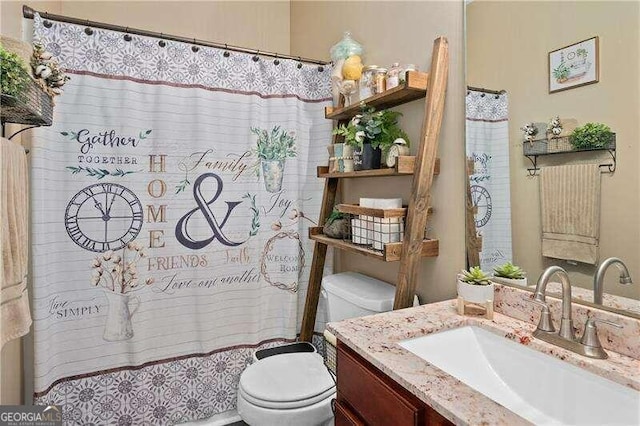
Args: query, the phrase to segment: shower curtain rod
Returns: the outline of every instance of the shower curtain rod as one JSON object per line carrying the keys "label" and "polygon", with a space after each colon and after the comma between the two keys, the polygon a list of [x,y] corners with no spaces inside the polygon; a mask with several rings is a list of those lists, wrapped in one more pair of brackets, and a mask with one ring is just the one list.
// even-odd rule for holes
{"label": "shower curtain rod", "polygon": [[506,93],[506,90],[494,90],[482,88],[473,87],[471,86],[467,86],[467,90],[471,90],[481,92],[490,94],[494,94],[498,95]]}
{"label": "shower curtain rod", "polygon": [[323,66],[331,63],[323,61],[273,52],[264,51],[226,44],[207,41],[172,35],[111,24],[80,19],[77,18],[37,11],[27,5],[23,5],[23,17],[29,19],[34,19],[35,13],[39,13],[45,20],[50,19],[56,21],[115,31],[149,37],[186,43],[198,46],[214,47],[232,51],[270,57],[277,59],[288,59]]}

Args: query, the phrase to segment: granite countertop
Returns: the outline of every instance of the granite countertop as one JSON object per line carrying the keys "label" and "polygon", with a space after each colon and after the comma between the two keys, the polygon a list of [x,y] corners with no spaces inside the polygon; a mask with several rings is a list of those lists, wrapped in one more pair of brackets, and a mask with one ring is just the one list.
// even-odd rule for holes
{"label": "granite countertop", "polygon": [[449,420],[458,425],[508,425],[529,424],[529,422],[398,345],[398,341],[413,338],[448,329],[469,325],[477,326],[558,358],[599,375],[640,391],[640,360],[609,351],[609,360],[598,360],[584,357],[532,337],[535,325],[496,312],[492,321],[480,317],[460,316],[455,311],[456,302],[452,300],[443,302],[327,324],[328,330],[344,343]]}

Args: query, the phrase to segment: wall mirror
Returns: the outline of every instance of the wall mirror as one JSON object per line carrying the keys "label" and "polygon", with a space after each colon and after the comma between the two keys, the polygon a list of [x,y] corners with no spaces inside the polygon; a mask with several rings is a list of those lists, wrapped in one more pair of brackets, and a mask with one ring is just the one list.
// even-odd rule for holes
{"label": "wall mirror", "polygon": [[[636,2],[537,2],[472,0],[466,3],[466,66],[468,90],[466,100],[466,150],[468,159],[467,250],[470,265],[479,264],[489,273],[497,265],[510,261],[526,270],[529,286],[534,286],[543,269],[557,264],[569,272],[574,301],[587,304],[594,304],[594,276],[599,266],[606,258],[619,257],[627,265],[633,284],[621,279],[617,266],[608,267],[603,283],[604,293],[602,304],[605,308],[640,318],[640,169],[639,82],[640,44],[637,23],[640,18],[640,5]],[[568,135],[588,123],[603,123],[610,127],[614,139],[596,149],[576,152]],[[551,119],[559,117],[563,127],[555,138]],[[537,133],[526,142],[523,126],[534,123],[528,132]],[[542,143],[543,152],[529,151]],[[548,286],[548,293],[559,292],[559,288]]]}

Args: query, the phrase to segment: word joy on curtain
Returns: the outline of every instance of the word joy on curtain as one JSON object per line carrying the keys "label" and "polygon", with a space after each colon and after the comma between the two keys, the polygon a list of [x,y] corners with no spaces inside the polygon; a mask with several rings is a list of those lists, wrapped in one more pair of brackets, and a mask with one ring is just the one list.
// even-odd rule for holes
{"label": "word joy on curtain", "polygon": [[171,424],[209,417],[235,408],[238,379],[256,349],[296,339],[309,273],[311,246],[306,230],[321,208],[322,184],[315,176],[315,165],[326,161],[326,146],[331,130],[322,110],[330,102],[329,67],[321,71],[314,65],[299,66],[298,61],[253,61],[253,55],[203,47],[194,52],[190,45],[98,29],[87,34],[82,26],[51,21],[46,27],[39,15],[35,15],[35,37],[61,64],[72,78],[57,101],[54,125],[35,132],[32,165],[35,403],[62,405],[65,424]]}

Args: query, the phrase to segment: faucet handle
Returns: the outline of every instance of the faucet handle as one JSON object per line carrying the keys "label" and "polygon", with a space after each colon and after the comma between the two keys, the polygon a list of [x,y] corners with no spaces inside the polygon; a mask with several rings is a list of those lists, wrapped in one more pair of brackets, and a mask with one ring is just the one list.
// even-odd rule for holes
{"label": "faucet handle", "polygon": [[524,296],[521,298],[525,301],[542,307],[541,312],[540,319],[537,328],[539,330],[552,333],[555,332],[551,315],[548,305],[544,302],[536,299],[532,299],[526,296]]}
{"label": "faucet handle", "polygon": [[598,337],[596,324],[604,324],[612,326],[618,328],[623,328],[622,325],[616,323],[608,320],[599,319],[591,317],[587,319],[585,326],[584,332],[581,340],[581,344],[592,347],[597,348],[601,348],[601,344]]}

